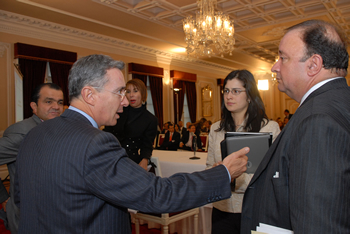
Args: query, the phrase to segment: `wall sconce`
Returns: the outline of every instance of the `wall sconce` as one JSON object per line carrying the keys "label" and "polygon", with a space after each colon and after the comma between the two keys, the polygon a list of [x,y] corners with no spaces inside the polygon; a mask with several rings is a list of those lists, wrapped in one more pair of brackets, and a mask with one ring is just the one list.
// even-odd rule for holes
{"label": "wall sconce", "polygon": [[258,80],[258,90],[269,90],[269,85],[268,80]]}

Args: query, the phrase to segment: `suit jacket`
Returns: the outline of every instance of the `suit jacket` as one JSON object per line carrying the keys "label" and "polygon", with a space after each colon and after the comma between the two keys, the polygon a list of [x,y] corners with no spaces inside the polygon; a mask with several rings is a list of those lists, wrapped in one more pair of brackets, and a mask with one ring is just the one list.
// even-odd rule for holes
{"label": "suit jacket", "polygon": [[[188,131],[186,131],[184,135],[182,137],[181,142],[185,143],[183,144],[185,145],[189,140],[190,132]],[[202,149],[202,143],[200,138],[199,133],[194,134],[196,135],[197,149]],[[192,147],[191,147],[193,151],[193,146],[194,142],[192,140]]]}
{"label": "suit jacket", "polygon": [[165,135],[164,141],[160,147],[161,150],[166,150],[164,149],[173,150],[177,150],[179,146],[180,140],[180,133],[174,131],[172,136],[172,140],[170,142],[169,140],[170,136],[170,132],[168,131]]}
{"label": "suit jacket", "polygon": [[151,173],[147,172],[129,158],[117,139],[111,133],[105,132],[93,127],[85,116],[68,108],[60,117],[46,121],[31,131],[23,142],[17,158],[18,180],[15,199],[21,210],[20,233],[117,233],[126,234],[131,232],[130,223],[127,208],[148,212],[158,213],[178,211],[200,206],[230,196],[230,190],[228,173],[224,166],[219,166],[211,170],[190,174],[177,174],[169,178],[160,178]]}
{"label": "suit jacket", "polygon": [[[2,138],[0,138],[0,165],[7,164],[8,169],[10,177],[10,196],[13,196],[14,192],[14,186],[16,167],[16,159],[21,143],[28,132],[33,128],[38,125],[41,121],[39,117],[35,115],[22,121],[16,123],[8,127],[5,131]],[[12,233],[16,233],[17,229],[18,229],[19,211],[14,203],[14,199],[10,198],[6,205],[7,214],[7,218],[9,222],[9,226]],[[4,202],[9,196],[6,189],[0,179],[0,203]]]}
{"label": "suit jacket", "polygon": [[350,89],[343,77],[329,82],[325,84],[311,94],[298,109],[270,148],[253,177],[245,193],[243,204],[241,234],[249,234],[251,230],[255,230],[259,223],[264,223],[293,230],[295,234],[302,233],[350,233],[350,147]]}
{"label": "suit jacket", "polygon": [[181,132],[181,136],[182,136],[187,132],[187,128],[183,127],[182,127],[181,131],[179,132]]}

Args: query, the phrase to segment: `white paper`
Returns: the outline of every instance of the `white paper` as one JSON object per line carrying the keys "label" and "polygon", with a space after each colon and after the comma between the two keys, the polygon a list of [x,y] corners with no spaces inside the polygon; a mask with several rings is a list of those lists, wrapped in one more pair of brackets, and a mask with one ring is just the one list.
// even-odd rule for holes
{"label": "white paper", "polygon": [[259,227],[258,225],[256,229],[259,233],[260,232],[271,234],[293,234],[294,232],[290,230],[277,227],[270,225],[265,224],[263,223],[259,223]]}

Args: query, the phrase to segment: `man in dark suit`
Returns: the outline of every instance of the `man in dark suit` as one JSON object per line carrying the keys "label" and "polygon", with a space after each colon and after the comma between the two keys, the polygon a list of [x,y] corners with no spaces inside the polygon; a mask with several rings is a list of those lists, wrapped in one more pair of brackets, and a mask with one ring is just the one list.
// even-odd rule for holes
{"label": "man in dark suit", "polygon": [[168,178],[158,178],[153,174],[147,172],[128,158],[125,150],[120,145],[117,139],[110,133],[99,130],[102,125],[112,126],[116,124],[119,115],[129,103],[125,96],[125,83],[122,71],[124,66],[123,62],[114,60],[108,56],[102,55],[91,55],[79,59],[73,66],[69,75],[69,87],[70,107],[60,117],[44,122],[31,131],[23,142],[17,158],[18,176],[15,199],[21,211],[21,218],[18,232],[25,233],[117,233],[126,234],[131,233],[130,223],[127,208],[154,213],[174,212],[200,206],[207,203],[227,198],[231,195],[230,188],[230,177],[235,178],[245,171],[247,160],[246,154],[250,149],[245,148],[231,155],[223,161],[223,165],[219,165],[211,170],[190,174],[178,174]]}
{"label": "man in dark suit", "polygon": [[20,145],[27,133],[33,128],[44,121],[54,118],[62,114],[63,110],[63,91],[58,85],[50,83],[38,85],[33,91],[30,105],[33,111],[33,116],[10,126],[6,129],[2,138],[0,138],[0,165],[7,164],[10,177],[10,195],[8,194],[6,189],[0,179],[0,203],[2,203],[3,208],[6,212],[9,227],[12,234],[17,233],[19,220],[19,210],[14,203],[14,199],[8,198],[14,194],[14,186],[16,167],[16,159]]}
{"label": "man in dark suit", "polygon": [[164,141],[163,142],[161,146],[160,145],[160,150],[170,150],[175,151],[178,149],[180,141],[180,133],[174,131],[174,125],[170,124],[168,126],[168,131],[165,135]]}
{"label": "man in dark suit", "polygon": [[291,230],[295,233],[350,233],[350,143],[350,89],[347,84],[345,77],[347,73],[348,59],[346,40],[342,33],[332,25],[323,21],[315,20],[304,22],[289,28],[280,43],[279,50],[280,58],[271,69],[276,72],[279,90],[285,93],[301,104],[298,109],[270,148],[253,177],[245,193],[242,214],[242,234],[249,234],[261,223],[272,225]]}
{"label": "man in dark suit", "polygon": [[286,119],[287,117],[288,121],[292,116],[294,114],[290,114],[289,110],[287,109],[285,109],[284,114]]}
{"label": "man in dark suit", "polygon": [[161,132],[163,134],[167,133],[168,131],[169,122],[165,122],[167,123],[164,123],[163,128]]}
{"label": "man in dark suit", "polygon": [[187,130],[188,129],[184,127],[183,122],[184,121],[179,121],[178,123],[179,127],[179,131],[181,135],[181,137],[184,135]]}
{"label": "man in dark suit", "polygon": [[198,151],[202,151],[202,143],[198,132],[196,132],[196,126],[194,125],[189,125],[188,131],[182,136],[181,141],[179,145],[179,148],[185,150],[193,151],[195,147],[194,146],[195,142],[196,143],[196,147]]}

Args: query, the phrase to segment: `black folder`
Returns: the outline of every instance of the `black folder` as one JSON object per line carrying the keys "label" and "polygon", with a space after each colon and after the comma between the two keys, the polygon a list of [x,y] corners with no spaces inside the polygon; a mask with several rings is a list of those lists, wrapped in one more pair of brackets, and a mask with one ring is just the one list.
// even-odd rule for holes
{"label": "black folder", "polygon": [[221,146],[222,160],[228,155],[245,147],[249,147],[250,151],[247,155],[248,158],[247,169],[246,173],[255,173],[255,172],[259,165],[272,143],[272,133],[264,133],[242,132],[229,132],[225,134],[225,139],[221,142]]}

